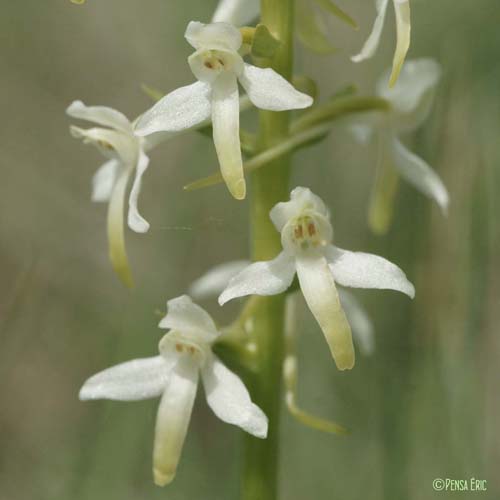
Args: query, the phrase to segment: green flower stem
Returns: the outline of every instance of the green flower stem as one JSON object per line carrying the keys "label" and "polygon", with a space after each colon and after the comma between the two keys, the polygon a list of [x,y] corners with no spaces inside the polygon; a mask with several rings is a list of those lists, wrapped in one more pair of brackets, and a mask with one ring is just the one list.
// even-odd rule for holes
{"label": "green flower stem", "polygon": [[[278,487],[279,422],[282,399],[282,365],[284,353],[284,340],[283,329],[285,296],[282,294],[274,297],[261,297],[257,300],[252,318],[250,334],[256,345],[258,372],[248,381],[253,400],[259,405],[269,418],[269,432],[266,440],[261,440],[245,435],[244,440],[244,464],[241,500],[277,500]],[[269,219],[269,211],[277,202],[286,200],[289,188],[290,157],[285,155],[269,163],[265,169],[261,169],[252,174],[252,193],[250,213],[252,229],[252,254],[254,260],[267,260],[275,257],[281,250],[280,236]],[[261,21],[281,43],[269,66],[290,80],[292,74],[293,58],[293,0],[261,0]],[[261,150],[268,149],[288,136],[289,130],[289,112],[276,113],[267,111],[260,111],[258,145]]]}
{"label": "green flower stem", "polygon": [[[265,167],[272,162],[297,150],[318,142],[327,136],[333,126],[329,123],[319,125],[293,135],[285,139],[266,150],[260,152],[245,162],[243,166],[244,173],[248,174],[260,168]],[[219,171],[211,175],[193,182],[183,187],[185,191],[191,191],[216,185],[225,182]]]}
{"label": "green flower stem", "polygon": [[294,134],[300,132],[318,124],[333,121],[340,117],[354,113],[362,113],[372,111],[388,111],[390,107],[389,103],[384,99],[377,97],[368,97],[348,96],[334,99],[331,101],[313,108],[309,111],[305,112],[301,117],[294,122],[291,130]]}
{"label": "green flower stem", "polygon": [[[240,130],[242,149],[254,155],[244,163],[243,168],[246,175],[269,164],[280,157],[291,153],[321,140],[330,132],[334,121],[356,113],[364,113],[374,111],[386,111],[390,108],[386,100],[374,97],[342,97],[330,102],[313,108],[298,119],[290,123],[289,136],[285,136],[278,142],[272,141],[269,148],[262,149],[262,140],[258,154],[254,154],[254,137]],[[221,173],[218,171],[208,176],[183,186],[186,191],[191,191],[216,185],[224,182]]]}

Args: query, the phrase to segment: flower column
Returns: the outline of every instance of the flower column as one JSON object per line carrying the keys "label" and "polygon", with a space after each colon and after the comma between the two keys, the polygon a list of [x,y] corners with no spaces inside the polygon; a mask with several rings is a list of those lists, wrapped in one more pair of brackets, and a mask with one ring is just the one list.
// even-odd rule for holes
{"label": "flower column", "polygon": [[[281,375],[284,347],[283,325],[284,313],[284,294],[278,296],[258,298],[251,324],[252,329],[251,333],[257,347],[258,371],[251,383],[251,395],[269,418],[269,430],[268,439],[264,441],[245,438],[245,460],[242,484],[242,500],[275,500],[277,496],[279,425],[281,402]],[[252,228],[252,250],[253,260],[269,260],[276,256],[281,250],[280,238],[269,218],[269,212],[276,203],[287,199],[290,164],[289,158],[285,157],[274,161],[252,176],[251,220]],[[293,60],[293,0],[261,0],[261,21],[281,44],[271,63],[271,67],[287,79],[291,80]],[[259,119],[259,148],[266,149],[288,135],[289,112],[279,112],[261,111]]]}

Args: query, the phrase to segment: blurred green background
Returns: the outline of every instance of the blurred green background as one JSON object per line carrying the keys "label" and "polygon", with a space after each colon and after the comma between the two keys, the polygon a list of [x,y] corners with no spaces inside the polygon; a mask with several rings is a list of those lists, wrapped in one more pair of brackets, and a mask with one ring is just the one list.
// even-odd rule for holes
{"label": "blurred green background", "polygon": [[[193,81],[186,59],[192,50],[182,37],[188,20],[209,21],[216,0],[89,0],[81,7],[64,0],[2,2],[0,21],[0,159],[2,178],[0,185],[0,500],[95,500],[182,499],[231,500],[237,498],[241,431],[218,421],[199,396],[176,480],[164,490],[152,485],[151,458],[156,401],[79,403],[77,393],[83,381],[98,370],[130,358],[154,355],[162,332],[156,327],[167,300],[184,292],[191,281],[214,264],[248,256],[247,202],[234,202],[222,186],[185,194],[181,186],[217,168],[212,143],[194,132],[155,149],[142,192],[141,207],[152,228],[146,236],[127,231],[127,242],[137,286],[131,293],[119,283],[108,264],[104,205],[90,204],[90,177],[102,162],[98,152],[70,138],[65,108],[73,99],[112,106],[134,118],[152,103],[140,90],[141,82],[168,91]],[[413,5],[413,40],[410,57],[432,56],[442,63],[444,74],[432,116],[413,140],[413,148],[437,169],[451,193],[450,213],[446,220],[433,204],[404,184],[398,196],[395,223],[386,238],[371,236],[366,223],[366,210],[374,173],[375,148],[360,148],[339,125],[327,141],[296,156],[293,185],[307,185],[329,203],[339,246],[381,254],[400,265],[416,285],[417,295],[413,303],[399,293],[379,291],[356,292],[375,323],[377,348],[372,358],[359,357],[351,374],[337,372],[316,323],[306,310],[300,317],[300,402],[310,410],[345,424],[354,432],[348,437],[326,436],[297,424],[284,410],[282,431],[281,498],[288,500],[384,500],[462,498],[500,499],[499,365],[500,281],[500,41],[498,0],[414,0]],[[391,10],[378,56],[362,65],[352,65],[348,57],[359,49],[371,26],[375,9],[369,0],[339,1],[361,23],[358,34],[333,21],[332,40],[343,49],[334,57],[317,56],[297,47],[297,70],[318,80],[324,98],[352,81],[368,94],[380,74],[391,62],[394,43],[393,15]],[[487,479],[487,493],[433,492],[432,481],[437,478]],[[222,323],[231,321],[238,309],[234,304],[220,310],[214,301],[202,304]]]}

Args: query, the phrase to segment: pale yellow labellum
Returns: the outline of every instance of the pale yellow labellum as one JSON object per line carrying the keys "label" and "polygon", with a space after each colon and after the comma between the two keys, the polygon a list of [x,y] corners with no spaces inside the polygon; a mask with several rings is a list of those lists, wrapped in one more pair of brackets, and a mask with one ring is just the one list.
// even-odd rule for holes
{"label": "pale yellow labellum", "polygon": [[406,57],[410,44],[411,27],[410,18],[410,5],[409,0],[394,0],[395,15],[396,19],[397,41],[393,62],[392,72],[390,77],[389,84],[390,88],[394,86],[398,78]]}
{"label": "pale yellow labellum", "polygon": [[123,283],[129,288],[133,288],[134,284],[126,252],[124,233],[124,202],[127,185],[130,172],[125,170],[119,176],[112,193],[108,208],[108,227],[109,255],[113,268]]}
{"label": "pale yellow labellum", "polygon": [[355,358],[351,329],[340,302],[333,277],[328,266],[326,259],[322,256],[316,257],[296,256],[297,275],[304,297],[311,311],[318,322],[325,336],[332,355],[339,370],[353,369]]}

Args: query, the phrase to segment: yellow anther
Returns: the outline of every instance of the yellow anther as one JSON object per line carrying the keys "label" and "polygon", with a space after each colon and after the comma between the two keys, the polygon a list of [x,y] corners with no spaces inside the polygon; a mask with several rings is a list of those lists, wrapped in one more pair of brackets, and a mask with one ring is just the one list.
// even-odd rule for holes
{"label": "yellow anther", "polygon": [[114,149],[114,148],[109,142],[101,140],[96,141],[98,142],[99,146],[103,147],[105,149],[113,151]]}
{"label": "yellow anther", "polygon": [[226,68],[226,62],[221,55],[214,51],[207,51],[204,55],[204,61],[203,63],[206,68],[212,70],[221,70]]}
{"label": "yellow anther", "polygon": [[323,244],[323,242],[318,230],[317,226],[313,218],[309,216],[300,216],[296,221],[293,230],[293,237],[292,239],[294,243],[299,245],[304,251],[311,246],[316,247]]}

